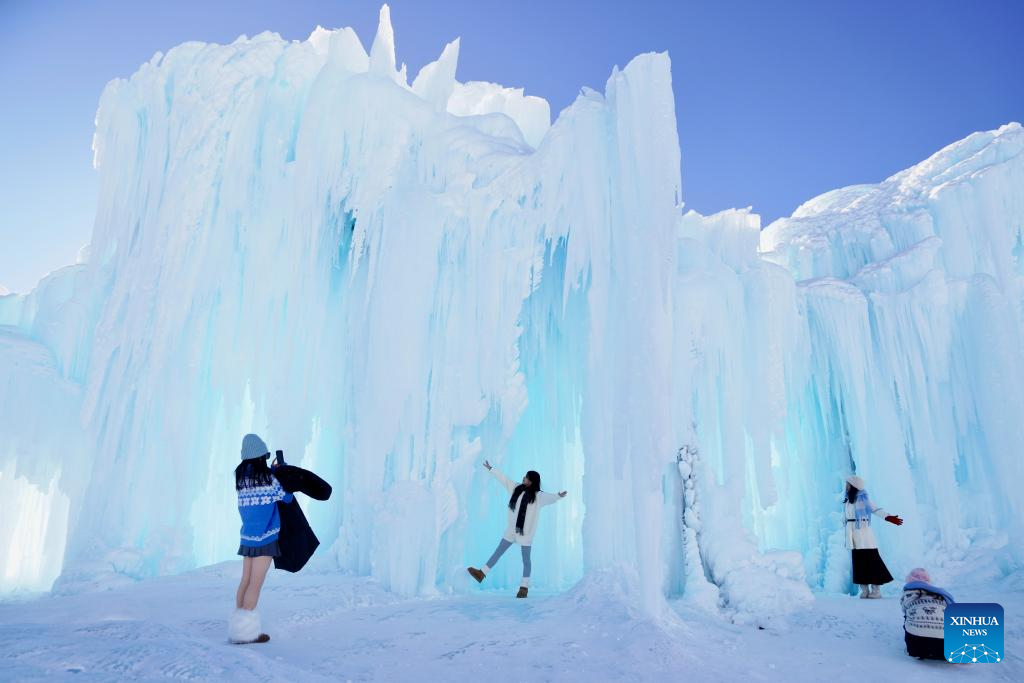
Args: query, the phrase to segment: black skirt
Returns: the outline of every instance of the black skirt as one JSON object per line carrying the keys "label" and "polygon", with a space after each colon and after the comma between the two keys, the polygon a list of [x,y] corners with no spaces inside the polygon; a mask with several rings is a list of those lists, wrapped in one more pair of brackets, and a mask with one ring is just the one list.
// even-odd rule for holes
{"label": "black skirt", "polygon": [[929,659],[942,660],[946,659],[944,649],[944,639],[918,636],[905,631],[905,641],[907,652],[910,656],[925,659]]}
{"label": "black skirt", "polygon": [[261,557],[265,556],[274,557],[281,555],[280,545],[278,541],[274,541],[266,545],[255,547],[240,545],[237,554],[244,557]]}
{"label": "black skirt", "polygon": [[859,585],[881,585],[891,582],[893,578],[880,556],[877,549],[852,549],[853,583]]}

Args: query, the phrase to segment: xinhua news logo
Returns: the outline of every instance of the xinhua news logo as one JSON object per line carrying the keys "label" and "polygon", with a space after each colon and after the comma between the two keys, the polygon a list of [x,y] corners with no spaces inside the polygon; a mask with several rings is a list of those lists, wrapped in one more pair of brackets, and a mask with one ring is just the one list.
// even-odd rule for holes
{"label": "xinhua news logo", "polygon": [[953,663],[994,663],[1002,661],[1004,657],[1004,611],[1001,605],[994,603],[954,603],[945,608],[944,647],[947,661]]}

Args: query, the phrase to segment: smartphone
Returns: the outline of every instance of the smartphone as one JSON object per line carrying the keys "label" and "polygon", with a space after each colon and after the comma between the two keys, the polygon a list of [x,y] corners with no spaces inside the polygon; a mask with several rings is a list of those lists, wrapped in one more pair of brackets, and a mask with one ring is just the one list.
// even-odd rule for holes
{"label": "smartphone", "polygon": [[274,467],[280,466],[285,464],[283,456],[283,450],[276,450],[275,454]]}

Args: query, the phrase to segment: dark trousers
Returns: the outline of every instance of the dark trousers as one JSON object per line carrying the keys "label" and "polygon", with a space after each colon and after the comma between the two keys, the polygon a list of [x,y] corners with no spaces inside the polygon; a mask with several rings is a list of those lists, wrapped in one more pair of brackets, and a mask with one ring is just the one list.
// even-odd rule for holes
{"label": "dark trousers", "polygon": [[917,636],[909,633],[905,631],[905,642],[908,655],[919,658],[926,659],[945,660],[944,641],[942,638],[937,638]]}

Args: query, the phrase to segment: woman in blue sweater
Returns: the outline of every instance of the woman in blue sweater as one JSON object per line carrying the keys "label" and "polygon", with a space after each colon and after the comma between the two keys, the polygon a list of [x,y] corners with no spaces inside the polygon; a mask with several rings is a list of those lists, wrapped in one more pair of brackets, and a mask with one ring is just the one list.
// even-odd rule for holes
{"label": "woman in blue sweater", "polygon": [[281,525],[277,501],[291,502],[293,496],[283,490],[267,463],[270,453],[264,441],[256,434],[247,434],[242,441],[241,455],[242,461],[235,470],[235,485],[241,524],[239,553],[243,558],[242,576],[236,595],[236,608],[229,622],[229,640],[235,644],[269,642],[269,636],[261,632],[260,618],[256,608],[262,586],[273,557],[280,555],[279,536]]}

